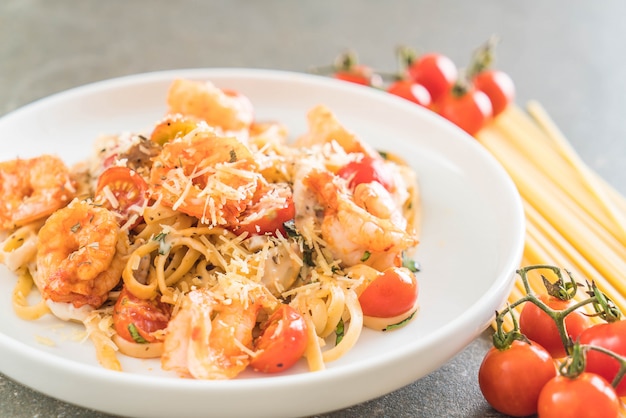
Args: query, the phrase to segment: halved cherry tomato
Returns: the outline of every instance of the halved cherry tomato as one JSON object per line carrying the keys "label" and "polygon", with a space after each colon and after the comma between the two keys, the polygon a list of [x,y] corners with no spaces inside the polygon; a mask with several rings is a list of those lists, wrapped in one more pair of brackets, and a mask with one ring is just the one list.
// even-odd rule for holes
{"label": "halved cherry tomato", "polygon": [[510,104],[514,101],[516,92],[514,82],[508,74],[499,70],[486,70],[477,74],[472,81],[475,88],[485,93],[489,98],[491,102],[493,110],[493,116],[497,116]]}
{"label": "halved cherry tomato", "polygon": [[394,82],[387,87],[387,92],[395,95],[427,108],[431,106],[432,101],[430,93],[424,86],[409,79],[403,79]]}
{"label": "halved cherry tomato", "polygon": [[[548,351],[553,358],[560,358],[567,355],[565,348],[558,332],[557,327],[553,319],[536,305],[530,302],[524,304],[520,314],[519,321],[520,331],[529,339],[538,343]],[[572,339],[572,341],[577,341],[583,331],[591,326],[591,320],[580,311],[575,311],[566,316],[565,323],[567,333]],[[553,309],[562,311],[575,303],[573,300],[562,300],[547,294],[541,294],[538,298]]]}
{"label": "halved cherry tomato", "polygon": [[415,306],[418,296],[418,284],[414,273],[408,269],[403,267],[390,267],[383,272],[372,281],[359,296],[359,302],[362,309],[363,315],[380,318],[391,318],[405,313]]}
{"label": "halved cherry tomato", "polygon": [[384,164],[382,160],[370,157],[365,157],[363,158],[349,163],[340,169],[337,173],[337,175],[347,180],[348,180],[348,186],[353,189],[353,188],[362,183],[369,183],[373,181],[376,181],[383,185],[387,190],[393,190],[394,186],[394,181],[392,175]]}
{"label": "halved cherry tomato", "polygon": [[409,77],[415,82],[424,86],[429,92],[433,103],[439,102],[443,97],[447,96],[458,77],[458,69],[452,60],[446,56],[438,53],[430,53],[421,56],[411,63],[407,69]]}
{"label": "halved cherry tomato", "polygon": [[620,405],[618,397],[609,382],[600,376],[592,373],[583,373],[574,378],[562,376],[557,376],[547,382],[541,391],[538,401],[538,416],[542,418],[590,418],[594,417],[611,418],[616,418],[620,416]]}
{"label": "halved cherry tomato", "polygon": [[112,316],[114,327],[119,336],[130,342],[139,343],[149,343],[157,341],[153,334],[156,331],[166,328],[171,316],[171,309],[169,305],[156,300],[147,300],[141,299],[135,296],[124,287],[122,290],[114,307]]}
{"label": "halved cherry tomato", "polygon": [[471,135],[477,133],[486,123],[492,116],[492,106],[490,101],[486,94],[481,91],[470,88],[465,92],[458,95],[453,93],[448,94],[441,102],[439,108],[440,115],[452,122]]}
{"label": "halved cherry tomato", "polygon": [[249,235],[276,235],[278,230],[284,237],[287,233],[283,224],[295,218],[295,206],[293,200],[291,189],[285,184],[271,184],[272,189],[266,193],[270,198],[261,198],[252,205],[246,209],[238,225],[234,228],[234,232],[239,235],[245,232]]}
{"label": "halved cherry tomato", "polygon": [[[586,329],[581,335],[579,340],[580,344],[586,344],[604,348],[614,353],[622,356],[626,356],[626,320],[621,320],[616,322],[596,324]],[[607,354],[602,353],[595,350],[587,350],[585,371],[595,373],[601,376],[611,383],[619,370],[619,364],[617,360]],[[616,389],[618,396],[626,396],[626,378],[622,380]]]}
{"label": "halved cherry tomato", "polygon": [[175,114],[167,116],[155,126],[149,138],[153,142],[157,144],[162,145],[176,138],[184,136],[198,127],[198,121],[194,118],[185,116],[181,114]]}
{"label": "halved cherry tomato", "polygon": [[[120,166],[113,166],[108,168],[102,173],[98,179],[95,195],[97,201],[105,207],[121,215],[120,224],[125,223],[130,217],[134,209],[139,208],[144,204],[146,197],[147,185],[144,179],[134,171],[126,167]],[[108,198],[111,193],[114,199]],[[139,218],[135,225],[141,220]]]}
{"label": "halved cherry tomato", "polygon": [[493,346],[486,354],[480,366],[478,374],[479,387],[484,397],[493,408],[500,412],[511,416],[520,417],[532,415],[537,412],[537,403],[542,389],[546,383],[557,375],[557,371],[551,356],[544,348],[537,344],[515,340],[510,347],[501,350]]}
{"label": "halved cherry tomato", "polygon": [[255,344],[256,355],[252,357],[250,364],[254,370],[266,373],[275,373],[285,371],[294,365],[303,355],[308,343],[307,325],[301,314],[289,305],[283,304],[271,315],[263,327],[262,334],[256,339]]}

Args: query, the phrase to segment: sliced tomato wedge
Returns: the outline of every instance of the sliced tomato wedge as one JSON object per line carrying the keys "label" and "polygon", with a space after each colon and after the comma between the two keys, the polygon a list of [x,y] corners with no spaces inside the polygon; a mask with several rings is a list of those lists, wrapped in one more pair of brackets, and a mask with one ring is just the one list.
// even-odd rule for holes
{"label": "sliced tomato wedge", "polygon": [[137,220],[131,225],[130,229],[138,224],[141,220],[139,213],[140,208],[144,205],[148,186],[144,179],[134,171],[129,168],[121,166],[113,166],[106,169],[99,177],[96,189],[96,200],[98,203],[120,215],[120,226],[128,221],[133,214],[137,215]]}
{"label": "sliced tomato wedge", "polygon": [[246,209],[238,225],[234,228],[234,232],[239,235],[246,232],[250,235],[276,235],[278,230],[284,237],[287,233],[283,224],[295,218],[295,206],[293,200],[291,188],[285,183],[270,184],[272,185],[255,201],[255,203]]}
{"label": "sliced tomato wedge", "polygon": [[171,309],[169,305],[156,300],[147,300],[141,299],[135,296],[124,287],[120,294],[118,299],[115,304],[112,317],[115,330],[119,336],[128,341],[140,344],[150,343],[158,341],[153,334],[156,331],[166,328],[171,316]]}
{"label": "sliced tomato wedge", "polygon": [[250,364],[254,370],[266,373],[275,373],[285,371],[294,365],[303,355],[308,343],[307,325],[301,314],[289,305],[283,304],[271,315],[265,324],[262,333],[255,342],[256,355],[252,358]]}
{"label": "sliced tomato wedge", "polygon": [[407,312],[415,306],[418,296],[418,284],[414,273],[404,267],[390,267],[383,272],[368,285],[359,297],[359,302],[363,311],[363,315],[380,318],[388,318],[397,316]]}

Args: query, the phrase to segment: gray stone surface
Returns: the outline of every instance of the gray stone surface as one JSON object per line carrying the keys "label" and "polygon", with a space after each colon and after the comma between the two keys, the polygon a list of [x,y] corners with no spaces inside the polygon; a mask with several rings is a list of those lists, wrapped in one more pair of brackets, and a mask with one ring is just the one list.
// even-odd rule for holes
{"label": "gray stone surface", "polygon": [[[517,84],[519,105],[532,99],[540,101],[585,161],[622,193],[626,193],[623,169],[626,162],[626,124],[623,117],[626,106],[626,54],[625,2],[621,0],[588,1],[530,0],[520,2],[496,0],[455,1],[451,0],[248,1],[134,0],[125,1],[1,0],[0,5],[0,115],[47,95],[83,84],[123,75],[156,70],[198,67],[250,67],[302,71],[331,62],[335,55],[349,48],[356,50],[362,62],[390,71],[394,69],[394,48],[399,44],[411,45],[421,51],[440,51],[450,56],[460,67],[466,64],[472,50],[494,33],[500,37],[497,66],[509,73]],[[425,378],[383,397],[323,417],[500,417],[483,401],[476,380],[478,365],[489,346],[488,331],[449,362]],[[46,397],[0,375],[0,417],[103,417],[107,416]]]}

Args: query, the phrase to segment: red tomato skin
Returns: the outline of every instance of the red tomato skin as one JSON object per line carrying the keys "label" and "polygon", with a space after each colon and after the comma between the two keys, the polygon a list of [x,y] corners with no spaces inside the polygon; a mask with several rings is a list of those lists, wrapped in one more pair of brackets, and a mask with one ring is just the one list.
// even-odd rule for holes
{"label": "red tomato skin", "polygon": [[390,267],[372,281],[359,296],[359,302],[363,311],[363,315],[380,318],[389,318],[400,315],[409,311],[415,304],[417,300],[419,291],[417,280],[414,274],[406,268],[398,267]]}
{"label": "red tomato skin", "polygon": [[[602,323],[594,325],[583,332],[580,337],[580,343],[602,347],[622,356],[626,356],[626,320],[622,320],[611,323]],[[586,366],[585,371],[598,374],[611,383],[619,369],[619,364],[617,360],[606,354],[593,350],[588,350],[586,358]],[[626,379],[622,379],[616,390],[618,396],[626,396]]]}
{"label": "red tomato skin", "polygon": [[432,103],[432,99],[430,93],[424,86],[409,79],[402,79],[404,80],[399,80],[391,84],[387,89],[388,93],[401,97],[407,100],[424,107],[429,108]]}
{"label": "red tomato skin", "polygon": [[471,90],[460,96],[450,94],[443,99],[440,105],[439,110],[440,115],[447,119],[467,132],[468,134],[473,135],[479,131],[487,122],[492,116],[492,106],[490,101],[486,94],[477,90]]}
{"label": "red tomato skin", "polygon": [[543,418],[618,418],[620,413],[620,405],[618,397],[609,382],[600,376],[592,373],[583,373],[574,379],[563,376],[557,376],[545,384],[539,396],[538,403],[538,417]]}
{"label": "red tomato skin", "polygon": [[171,310],[170,305],[154,300],[144,300],[136,297],[125,288],[123,288],[114,307],[112,315],[114,327],[118,335],[128,341],[132,342],[136,342],[130,333],[128,325],[133,324],[139,335],[147,342],[155,342],[158,340],[150,333],[166,328],[171,316]]}
{"label": "red tomato skin", "polygon": [[337,173],[337,175],[347,180],[348,180],[348,187],[354,189],[358,184],[376,181],[383,185],[388,190],[392,192],[395,186],[393,178],[387,167],[385,167],[383,161],[379,159],[369,157],[365,157],[360,160],[351,162],[341,168]]}
{"label": "red tomato skin", "polygon": [[485,399],[497,411],[510,416],[519,417],[531,415],[537,413],[537,403],[541,390],[546,383],[557,375],[557,371],[551,356],[544,348],[535,343],[530,344],[515,340],[509,348],[502,350],[492,347],[485,356],[480,366],[478,374],[479,387]]}
{"label": "red tomato skin", "polygon": [[282,305],[270,316],[262,333],[255,342],[255,349],[260,353],[251,359],[250,364],[254,370],[265,373],[276,373],[284,371],[290,368],[303,356],[308,344],[307,325],[302,315],[289,305]]}
{"label": "red tomato skin", "polygon": [[[288,196],[283,206],[271,208],[259,209],[264,211],[264,215],[260,218],[253,221],[248,221],[245,219],[239,223],[234,232],[239,235],[247,231],[248,236],[257,235],[271,235],[276,236],[277,231],[284,236],[286,236],[286,231],[284,225],[285,222],[292,220],[295,216],[295,205],[291,196]],[[256,209],[250,209],[253,211]]]}
{"label": "red tomato skin", "polygon": [[409,77],[415,82],[424,86],[429,91],[432,103],[437,103],[444,97],[448,95],[458,76],[458,69],[452,60],[446,56],[436,53],[430,53],[421,56],[409,66],[407,70]]}
{"label": "red tomato skin", "polygon": [[368,78],[362,75],[355,73],[347,71],[343,71],[335,73],[334,77],[340,80],[349,82],[360,85],[369,86],[370,82]]}
{"label": "red tomato skin", "polygon": [[350,68],[335,72],[333,76],[336,79],[349,82],[360,85],[377,87],[382,84],[382,80],[380,76],[372,71],[371,67],[361,64],[357,64]]}
{"label": "red tomato skin", "polygon": [[[567,355],[565,348],[558,333],[557,327],[553,319],[537,306],[531,302],[526,302],[523,307],[519,319],[519,323],[520,331],[529,339],[538,343],[550,353],[553,358],[561,358]],[[565,320],[566,331],[573,341],[577,341],[584,330],[591,326],[591,320],[581,312],[575,311],[568,315]],[[564,310],[575,303],[572,300],[566,301],[542,293],[538,298],[545,303],[551,308],[557,310]]]}
{"label": "red tomato skin", "polygon": [[479,73],[473,80],[475,88],[485,93],[489,98],[492,104],[493,112],[494,117],[503,112],[515,99],[516,91],[514,83],[510,76],[505,72],[498,70],[488,70]]}

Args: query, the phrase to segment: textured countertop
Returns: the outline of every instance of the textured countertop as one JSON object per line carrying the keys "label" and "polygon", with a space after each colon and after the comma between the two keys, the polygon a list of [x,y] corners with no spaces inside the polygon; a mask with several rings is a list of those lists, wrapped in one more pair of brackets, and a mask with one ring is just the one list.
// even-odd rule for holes
{"label": "textured countertop", "polygon": [[[500,39],[496,64],[511,75],[518,89],[517,103],[523,106],[530,99],[539,100],[588,165],[624,194],[626,183],[623,172],[626,161],[626,79],[624,75],[626,42],[626,3],[621,0],[589,1],[530,0],[522,2],[494,0],[456,1],[451,0],[331,1],[202,1],[132,0],[128,1],[4,0],[0,3],[0,116],[42,97],[76,86],[113,77],[156,70],[203,67],[245,67],[305,71],[314,66],[330,64],[336,55],[349,48],[357,51],[361,61],[376,68],[394,70],[394,48],[402,43],[424,51],[441,51],[463,66],[474,49],[495,33]],[[397,391],[377,399],[323,417],[499,417],[481,397],[476,376],[483,355],[490,346],[488,330],[458,355],[429,375]],[[104,417],[109,416],[46,397],[0,374],[0,417]]]}

